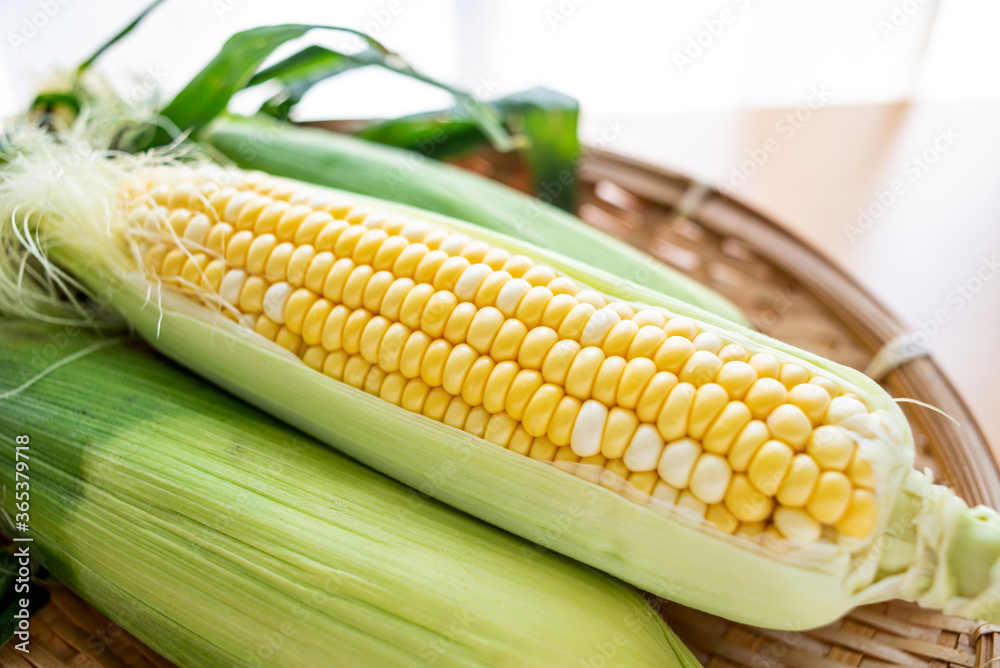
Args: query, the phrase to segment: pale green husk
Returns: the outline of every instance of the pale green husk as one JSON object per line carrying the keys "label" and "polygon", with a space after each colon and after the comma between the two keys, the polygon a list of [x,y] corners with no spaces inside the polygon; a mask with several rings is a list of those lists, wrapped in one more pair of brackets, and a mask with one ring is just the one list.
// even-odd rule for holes
{"label": "pale green husk", "polygon": [[[133,269],[118,218],[101,204],[116,187],[92,167],[65,174],[42,173],[40,165],[26,162],[22,180],[9,180],[8,197],[19,192],[20,211],[35,210],[51,245],[50,257],[94,289],[110,288],[110,303],[155,347],[203,376],[371,466],[437,498],[527,538],[609,572],[650,591],[728,618],[774,628],[804,628],[828,623],[859,603],[899,596],[968,616],[998,617],[993,605],[998,589],[1000,542],[996,538],[1000,517],[985,509],[969,510],[959,499],[912,470],[914,444],[902,413],[878,385],[861,374],[773,340],[661,294],[567,258],[455,220],[390,203],[357,198],[363,203],[425,220],[539,259],[607,294],[685,315],[724,339],[798,363],[837,380],[865,398],[873,414],[848,425],[875,468],[881,507],[877,530],[867,539],[795,546],[764,536],[761,545],[745,537],[728,537],[662,504],[645,504],[396,407],[314,372],[282,349],[221,317],[217,312],[167,290],[160,292]],[[85,188],[58,188],[56,197],[32,192],[31,184],[43,178],[86,184]],[[107,233],[109,227],[118,238],[115,253]]]}
{"label": "pale green husk", "polygon": [[555,553],[540,553],[525,542],[446,507],[343,457],[187,374],[139,344],[113,340],[8,397],[13,385],[41,373],[52,360],[102,344],[93,332],[8,320],[0,322],[0,364],[4,368],[0,404],[0,479],[9,490],[2,508],[14,516],[15,436],[29,434],[30,532],[34,554],[59,578],[153,648],[180,665],[196,667],[277,666],[579,666],[603,655],[608,665],[695,667],[697,663],[642,597],[625,584]]}

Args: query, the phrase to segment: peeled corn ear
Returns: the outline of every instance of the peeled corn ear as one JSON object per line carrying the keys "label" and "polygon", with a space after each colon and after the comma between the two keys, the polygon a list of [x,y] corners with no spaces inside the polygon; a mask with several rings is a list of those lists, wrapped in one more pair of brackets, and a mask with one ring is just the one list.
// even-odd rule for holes
{"label": "peeled corn ear", "polygon": [[[616,666],[695,666],[699,665],[645,601],[627,585],[554,553],[540,553],[516,538],[432,501],[334,452],[190,376],[136,344],[57,327],[7,320],[0,323],[0,359],[4,397],[0,423],[0,481],[14,490],[14,438],[27,433],[30,438],[29,462],[32,550],[55,575],[174,663],[202,668],[214,666],[469,666],[576,665],[612,646]],[[60,357],[92,351],[19,391],[14,386],[44,371],[58,345]],[[2,505],[13,518],[15,499],[9,492]]]}
{"label": "peeled corn ear", "polygon": [[42,235],[50,258],[95,292],[107,287],[110,304],[157,348],[202,375],[370,465],[457,507],[673,600],[755,625],[802,628],[828,623],[857,604],[899,596],[968,616],[995,617],[1000,518],[988,509],[973,509],[913,470],[913,441],[902,413],[880,387],[863,375],[742,328],[668,297],[548,251],[447,218],[386,202],[252,173],[180,167],[142,168],[100,161],[73,172],[47,173],[39,192],[40,167],[27,158],[8,171],[8,216]]}

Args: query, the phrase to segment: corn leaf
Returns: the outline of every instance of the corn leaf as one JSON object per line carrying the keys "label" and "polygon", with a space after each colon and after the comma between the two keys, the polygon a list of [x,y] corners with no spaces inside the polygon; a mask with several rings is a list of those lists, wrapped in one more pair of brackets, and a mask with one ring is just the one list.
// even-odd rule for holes
{"label": "corn leaf", "polygon": [[102,45],[89,57],[78,66],[78,73],[87,69],[108,49],[132,32],[147,15],[163,2],[163,0],[154,0],[131,22],[114,36]]}
{"label": "corn leaf", "polygon": [[409,115],[371,123],[355,133],[356,137],[373,142],[420,153],[427,157],[441,160],[462,155],[480,146],[485,142],[485,138],[474,123],[455,113],[453,109],[448,109]]}
{"label": "corn leaf", "polygon": [[[246,85],[256,70],[273,51],[284,43],[302,36],[316,26],[291,24],[259,27],[238,33],[229,38],[215,58],[185,86],[171,102],[162,110],[161,115],[170,121],[179,129],[196,131],[224,110],[232,96]],[[164,144],[169,138],[162,130],[154,140],[154,144]]]}
{"label": "corn leaf", "polygon": [[[572,211],[575,197],[578,158],[581,152],[577,131],[579,104],[574,98],[546,88],[535,88],[500,98],[493,103],[499,115],[516,136],[523,139],[519,144],[520,152],[531,172],[535,193],[545,201],[567,211]],[[461,106],[448,109],[411,115],[372,123],[355,134],[360,138],[409,150],[418,151],[429,157],[443,159],[464,153],[482,144],[485,138]]]}
{"label": "corn leaf", "polygon": [[389,51],[377,41],[366,37],[366,47],[358,52],[349,54],[313,45],[260,72],[247,83],[248,87],[276,79],[283,84],[284,90],[266,102],[262,111],[286,120],[291,109],[314,85],[348,70],[368,66],[377,66],[423,82],[446,91],[454,97],[460,108],[464,109],[468,117],[496,149],[503,151],[511,150],[515,145],[511,137],[504,128],[496,109],[466,92],[419,72],[403,60],[399,55]]}
{"label": "corn leaf", "polygon": [[577,163],[581,150],[577,131],[579,104],[574,98],[547,88],[536,88],[505,97],[501,106],[505,109],[508,123],[516,134],[526,137],[527,141],[521,153],[532,175],[536,194],[545,201],[567,211],[572,211],[574,206],[577,172]]}
{"label": "corn leaf", "polygon": [[314,85],[339,73],[365,66],[360,60],[316,45],[311,45],[282,61],[255,74],[248,83],[247,88],[269,81],[276,80],[281,82],[282,90],[267,100],[261,107],[261,112],[281,120],[289,120],[291,110]]}

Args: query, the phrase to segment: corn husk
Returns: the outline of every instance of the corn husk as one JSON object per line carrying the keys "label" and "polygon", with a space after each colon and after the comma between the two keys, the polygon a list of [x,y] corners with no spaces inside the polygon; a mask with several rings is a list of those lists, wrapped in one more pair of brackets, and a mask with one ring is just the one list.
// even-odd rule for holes
{"label": "corn husk", "polygon": [[[30,548],[57,577],[158,652],[182,666],[467,666],[580,665],[601,654],[612,666],[697,666],[696,662],[643,599],[623,583],[456,512],[338,454],[190,376],[135,342],[65,328],[5,320],[0,321],[0,406],[0,482],[14,490],[14,438],[29,435]],[[2,506],[13,517],[15,498],[9,491]],[[50,370],[28,387],[16,386]]]}

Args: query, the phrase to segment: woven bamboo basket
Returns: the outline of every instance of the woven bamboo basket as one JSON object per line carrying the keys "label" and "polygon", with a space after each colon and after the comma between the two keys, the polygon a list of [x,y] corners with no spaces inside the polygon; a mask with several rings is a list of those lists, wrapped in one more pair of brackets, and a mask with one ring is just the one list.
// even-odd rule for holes
{"label": "woven bamboo basket", "polygon": [[[717,290],[739,306],[758,330],[857,369],[867,369],[878,351],[907,333],[902,324],[860,287],[824,258],[760,213],[688,178],[607,152],[592,151],[583,162],[579,215],[588,223],[641,248]],[[834,668],[842,666],[877,668],[888,666],[981,668],[1000,663],[1000,626],[949,616],[897,601],[860,607],[832,625],[806,632],[773,631],[744,626],[653,597],[649,598],[704,665],[713,668]],[[930,358],[918,356],[896,365],[881,379],[892,395],[913,398],[938,407],[959,421],[958,427],[930,410],[905,408],[916,436],[917,467],[928,468],[970,502],[1000,508],[1000,472],[975,421],[946,378]],[[10,644],[0,649],[0,665],[5,667],[144,668],[173,666],[63,586],[53,585],[51,603],[33,620],[32,654],[20,654]],[[527,174],[516,157],[483,150],[460,161],[461,166],[525,191],[529,186]],[[324,124],[332,129],[344,129],[344,124]]]}

